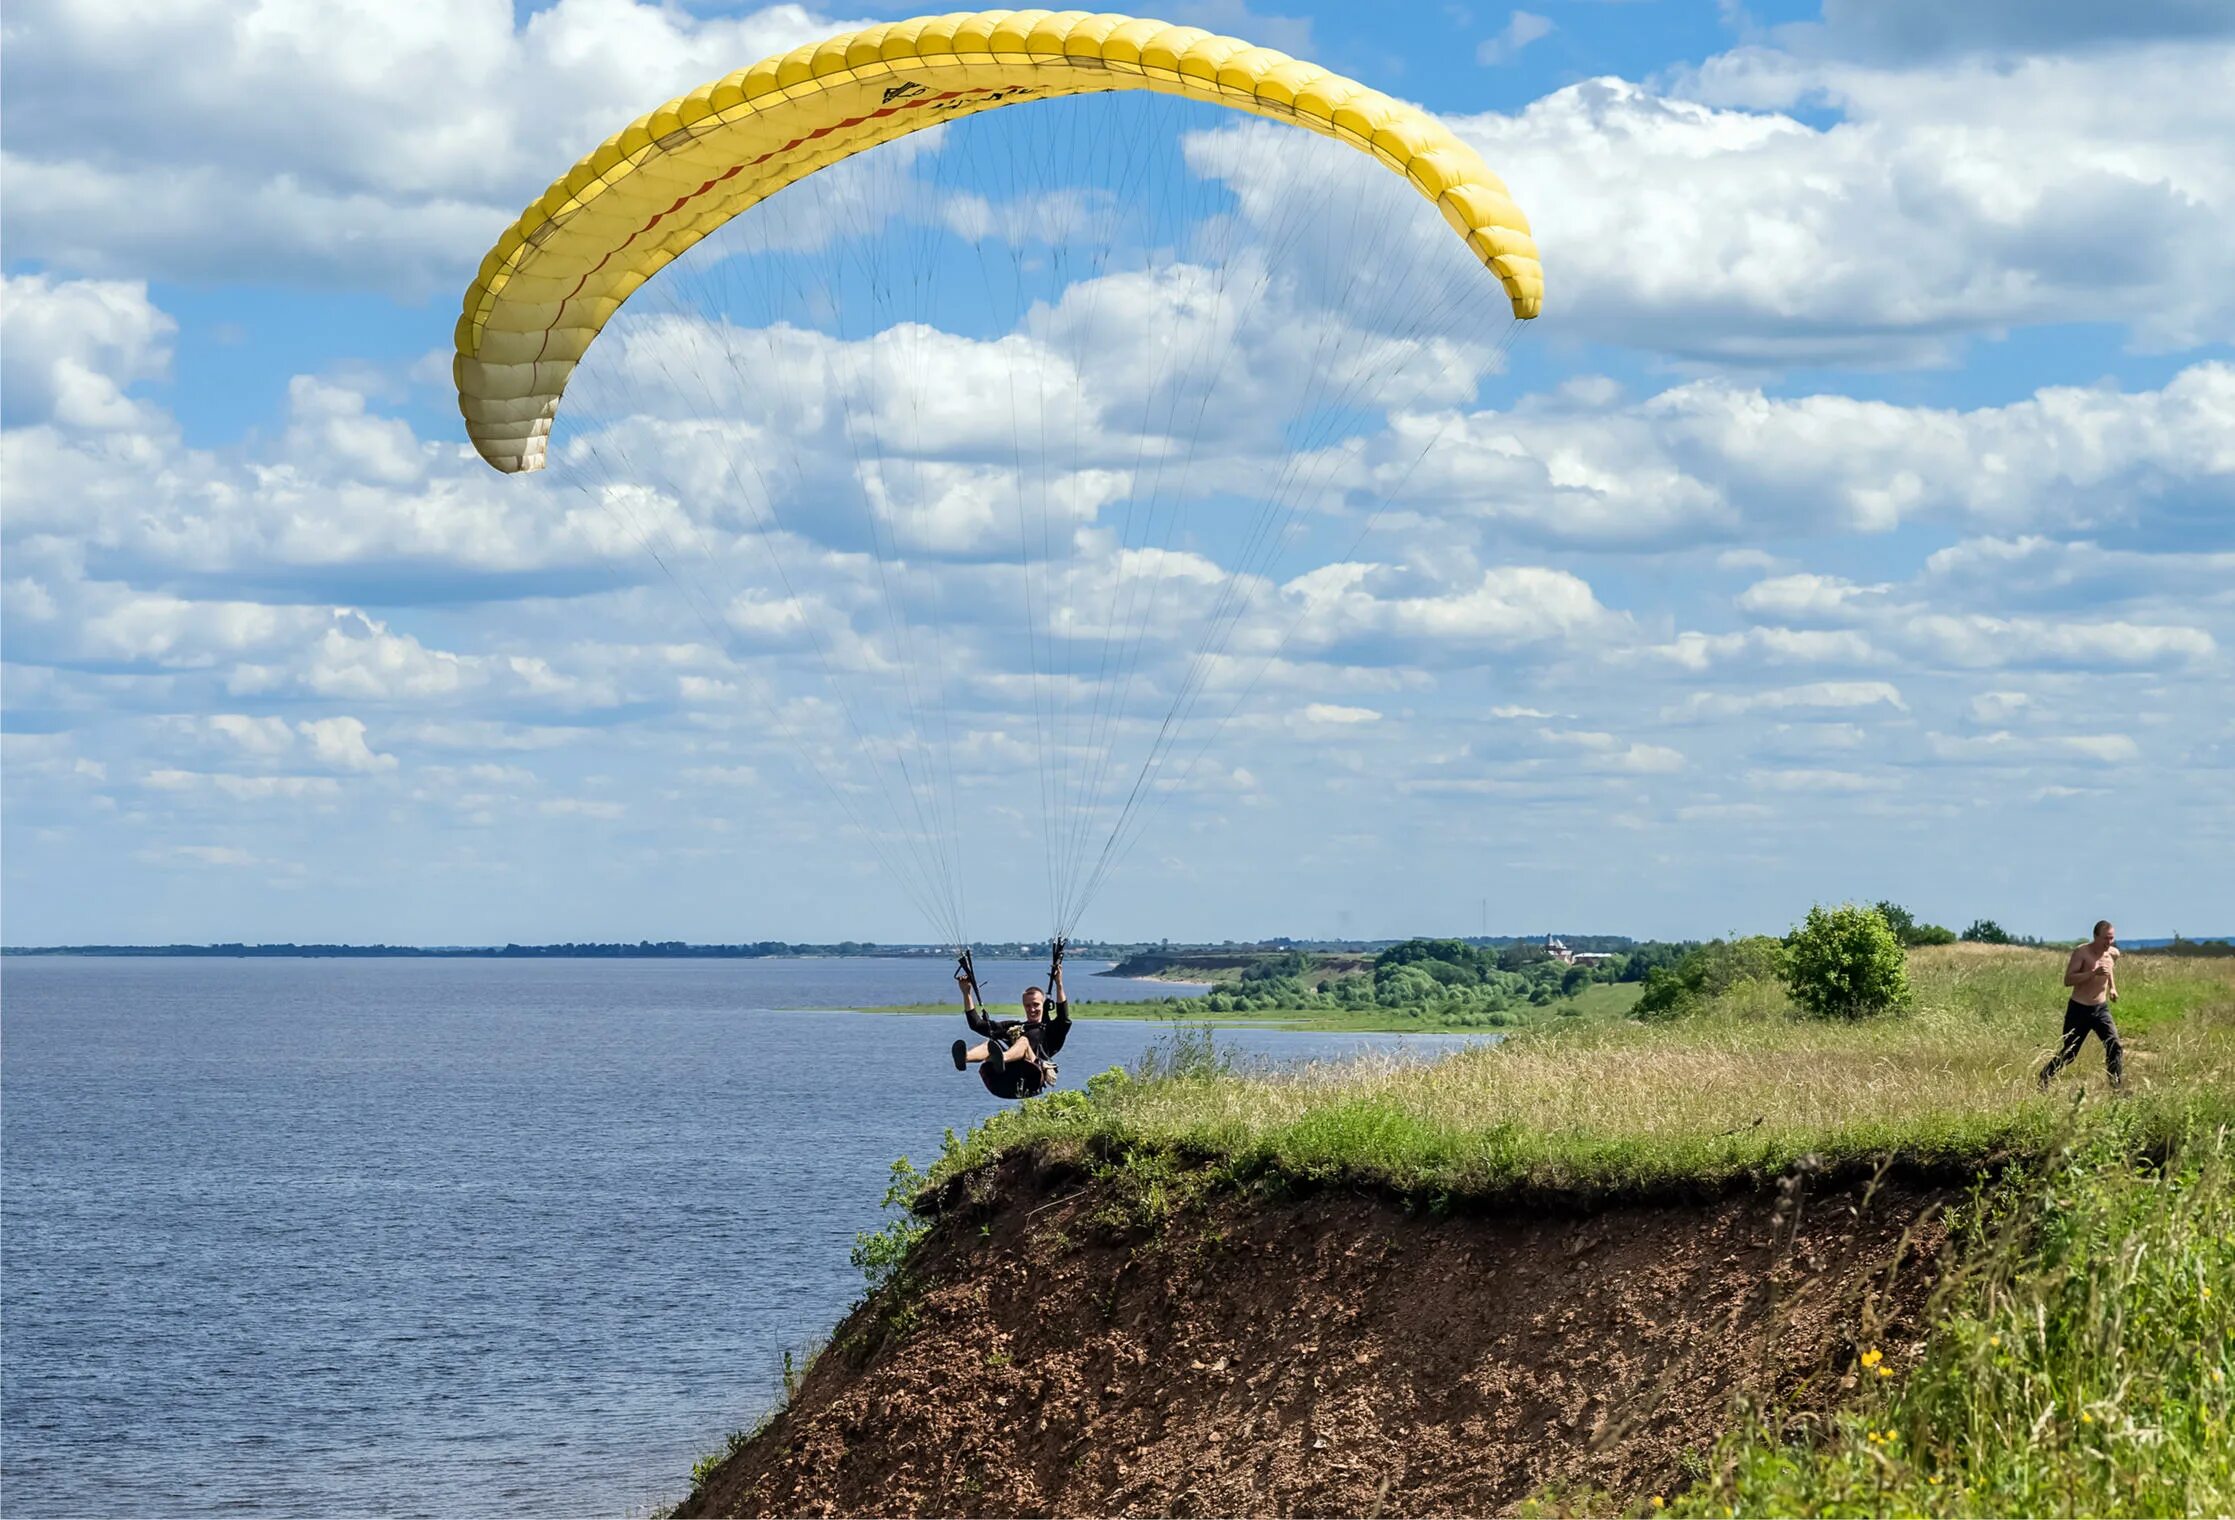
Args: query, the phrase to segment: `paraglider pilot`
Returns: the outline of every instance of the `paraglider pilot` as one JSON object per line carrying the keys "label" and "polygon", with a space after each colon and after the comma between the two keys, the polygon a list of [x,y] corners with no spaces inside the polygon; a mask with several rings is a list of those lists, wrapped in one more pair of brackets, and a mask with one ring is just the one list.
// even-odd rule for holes
{"label": "paraglider pilot", "polygon": [[[1064,939],[1053,939],[1047,989],[1030,985],[1022,994],[1023,1020],[993,1020],[981,1002],[969,950],[960,952],[955,978],[963,996],[965,1018],[972,1032],[984,1037],[975,1045],[956,1039],[951,1051],[958,1072],[978,1063],[981,1078],[988,1091],[1001,1098],[1030,1098],[1052,1084],[1058,1070],[1051,1058],[1061,1050],[1071,1027],[1062,969]],[[1047,1016],[1052,999],[1052,1017]]]}

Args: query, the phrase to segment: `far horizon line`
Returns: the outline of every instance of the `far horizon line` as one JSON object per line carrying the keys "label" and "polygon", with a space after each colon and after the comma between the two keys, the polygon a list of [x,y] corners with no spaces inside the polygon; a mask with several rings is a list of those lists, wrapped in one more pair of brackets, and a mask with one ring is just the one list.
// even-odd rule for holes
{"label": "far horizon line", "polygon": [[[0,957],[93,956],[160,958],[384,958],[589,959],[771,959],[789,956],[948,957],[957,947],[940,942],[851,939],[820,941],[700,941],[639,939],[437,944],[431,945],[333,941],[88,942],[44,945],[0,945]],[[1469,944],[1506,946],[1552,940],[1624,944],[1700,944],[1723,936],[1658,939],[1625,934],[1569,931],[1560,933],[1413,935],[1360,937],[1269,936],[1255,939],[1073,939],[1069,947],[1101,958],[1144,953],[1201,953],[1300,950],[1366,952],[1420,939],[1454,940]],[[2235,933],[2189,935],[2176,932],[2168,936],[2123,936],[2121,943],[2139,948],[2235,941]],[[1046,953],[1051,940],[1041,936],[973,940],[970,949]],[[2010,942],[2021,945],[2061,945],[2064,940],[2012,935]]]}

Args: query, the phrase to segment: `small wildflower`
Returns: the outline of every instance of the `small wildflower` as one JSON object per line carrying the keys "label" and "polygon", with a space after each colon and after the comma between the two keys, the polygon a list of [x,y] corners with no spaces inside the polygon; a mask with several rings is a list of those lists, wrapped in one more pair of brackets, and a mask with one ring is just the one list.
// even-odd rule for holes
{"label": "small wildflower", "polygon": [[1878,1365],[1882,1358],[1882,1353],[1876,1348],[1871,1348],[1862,1354],[1860,1360],[1863,1367],[1873,1367]]}
{"label": "small wildflower", "polygon": [[2000,1348],[2002,1341],[2002,1337],[1998,1334],[1994,1334],[1990,1340],[1990,1345],[1995,1348]]}
{"label": "small wildflower", "polygon": [[2224,1373],[2219,1369],[2214,1369],[2212,1373],[2212,1379],[2215,1384],[2219,1384],[2224,1382]]}
{"label": "small wildflower", "polygon": [[2093,1424],[2092,1414],[2086,1411],[2082,1411],[2080,1417],[2082,1424]]}
{"label": "small wildflower", "polygon": [[1665,1501],[1663,1497],[1655,1494],[1652,1498],[1652,1504],[1655,1509],[1660,1509],[1665,1507]]}
{"label": "small wildflower", "polygon": [[1933,1486],[1939,1486],[1942,1482],[1941,1476],[1937,1474],[1932,1474],[1929,1480]]}

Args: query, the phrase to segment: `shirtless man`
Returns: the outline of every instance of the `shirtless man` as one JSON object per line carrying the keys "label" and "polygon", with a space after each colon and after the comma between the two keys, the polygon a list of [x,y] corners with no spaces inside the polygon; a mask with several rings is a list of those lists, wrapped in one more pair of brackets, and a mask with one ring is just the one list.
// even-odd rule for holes
{"label": "shirtless man", "polygon": [[2108,920],[2096,922],[2091,940],[2072,951],[2063,981],[2072,990],[2066,1011],[2061,1048],[2040,1073],[2039,1084],[2045,1088],[2057,1072],[2076,1057],[2090,1031],[2096,1034],[2104,1046],[2107,1071],[2114,1091],[2122,1085],[2122,1046],[2108,1006],[2117,1000],[2115,930]]}

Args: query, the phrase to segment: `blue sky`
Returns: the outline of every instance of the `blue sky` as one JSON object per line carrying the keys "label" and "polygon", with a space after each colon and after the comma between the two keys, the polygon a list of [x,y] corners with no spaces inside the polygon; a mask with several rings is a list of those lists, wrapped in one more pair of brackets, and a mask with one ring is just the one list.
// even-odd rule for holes
{"label": "blue sky", "polygon": [[[1784,928],[1813,902],[1894,896],[1931,918],[2076,937],[2105,914],[2132,936],[2235,927],[2235,588],[2234,19],[2218,4],[1459,5],[1380,8],[1204,0],[1164,14],[1310,56],[1437,112],[1512,184],[1545,249],[1547,310],[1497,367],[1467,327],[1403,397],[1367,396],[1277,565],[1251,566],[1217,528],[1281,462],[1299,335],[1334,325],[1365,344],[1402,316],[1296,297],[1239,313],[1217,360],[1218,428],[1180,436],[1203,478],[1155,584],[1174,598],[1109,726],[1123,776],[1231,585],[1235,642],[1213,676],[1198,765],[1160,777],[1140,834],[1079,925],[1110,937],[1575,930],[1682,936]],[[914,418],[940,399],[873,339],[907,313],[855,300],[797,342],[681,283],[607,338],[611,404],[588,384],[575,478],[499,480],[465,450],[447,377],[451,321],[479,254],[541,185],[638,111],[765,54],[903,9],[428,2],[351,19],[328,5],[180,0],[155,20],[122,4],[13,4],[0,65],[8,285],[1,336],[1,884],[7,941],[933,938],[906,860],[967,879],[966,933],[1043,934],[1050,919],[1042,794],[1056,775],[1045,727],[1059,657],[1094,665],[1107,648],[1048,621],[1046,590],[1076,611],[1126,563],[1122,514],[1143,489],[1082,426],[1039,582],[995,541],[985,501],[1024,489],[977,437],[1012,420],[977,402],[905,441],[908,495],[806,398],[899,384]],[[1010,266],[1047,314],[926,309],[911,349],[1009,396],[1020,364],[1105,423],[1176,376],[1130,380],[1210,244],[1140,255],[1163,283],[1096,282],[1031,250],[1088,247],[1098,223],[1048,232],[1050,178]],[[945,635],[942,842],[878,824],[899,795],[870,754],[934,756],[898,692],[912,674],[844,513],[805,510],[851,491],[906,578],[904,612]],[[691,450],[654,445],[715,411],[786,446],[766,532],[690,490]],[[953,243],[961,201],[1015,199],[1015,160],[941,146],[868,167]],[[1173,207],[1280,206],[1310,181],[1234,127],[1225,179],[1170,180]],[[756,383],[694,401],[643,375],[716,333]],[[673,584],[611,510],[616,491],[718,551]],[[1356,255],[1334,235],[1270,258]]]}

